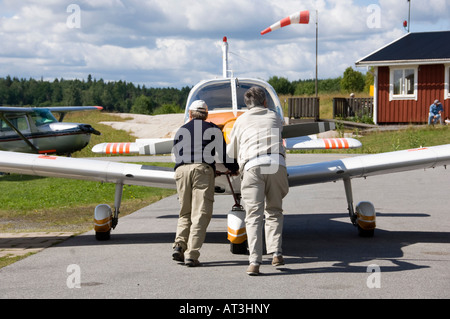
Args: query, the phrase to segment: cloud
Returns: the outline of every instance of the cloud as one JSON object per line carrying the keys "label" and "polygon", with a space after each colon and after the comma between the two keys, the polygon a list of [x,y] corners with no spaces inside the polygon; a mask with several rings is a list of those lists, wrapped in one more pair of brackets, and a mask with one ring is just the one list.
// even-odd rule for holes
{"label": "cloud", "polygon": [[[60,78],[87,78],[88,74],[109,81],[123,80],[149,86],[191,86],[202,79],[219,76],[222,72],[221,40],[223,36],[229,37],[230,51],[230,64],[236,75],[257,77],[266,80],[275,75],[294,80],[314,77],[315,65],[315,9],[319,14],[319,78],[340,77],[347,66],[353,66],[354,62],[406,33],[401,22],[407,19],[407,1],[369,0],[305,0],[300,3],[296,0],[210,0],[150,0],[146,1],[130,0],[48,0],[44,2],[37,0],[5,0],[0,3],[0,76],[32,77],[49,79]],[[449,29],[448,17],[450,9],[445,0],[433,0],[425,2],[412,2],[411,31]],[[273,23],[299,10],[310,10],[310,23],[306,25],[291,25],[261,37],[260,32]],[[74,27],[68,22],[78,18],[79,27]],[[68,10],[70,4],[76,4],[80,11]]]}

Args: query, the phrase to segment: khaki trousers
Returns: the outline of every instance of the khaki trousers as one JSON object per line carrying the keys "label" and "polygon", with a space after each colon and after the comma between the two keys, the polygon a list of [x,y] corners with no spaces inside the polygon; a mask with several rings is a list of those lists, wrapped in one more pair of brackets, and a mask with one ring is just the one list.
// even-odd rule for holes
{"label": "khaki trousers", "polygon": [[255,166],[243,172],[241,187],[241,194],[246,210],[246,230],[248,239],[249,251],[249,262],[261,264],[263,251],[263,221],[265,216],[265,227],[266,249],[268,254],[273,253],[282,253],[282,240],[283,218],[282,201],[289,190],[286,167],[280,165],[276,172],[268,173],[264,166]]}
{"label": "khaki trousers", "polygon": [[199,251],[204,242],[206,234],[206,230],[210,222],[213,213],[214,191],[214,183],[215,173],[210,165],[204,164],[186,164],[177,168],[175,174],[178,196],[180,204],[180,210],[174,247],[178,242],[185,253],[185,258],[188,259],[198,260],[200,253]]}

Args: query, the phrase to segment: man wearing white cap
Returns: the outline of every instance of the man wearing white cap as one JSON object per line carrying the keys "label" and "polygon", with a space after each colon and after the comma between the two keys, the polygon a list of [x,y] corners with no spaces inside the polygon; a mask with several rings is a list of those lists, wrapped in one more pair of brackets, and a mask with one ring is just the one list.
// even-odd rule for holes
{"label": "man wearing white cap", "polygon": [[200,249],[203,245],[206,234],[206,230],[212,217],[215,185],[214,181],[215,175],[215,154],[234,175],[239,169],[237,162],[226,158],[226,144],[222,132],[215,124],[205,121],[208,115],[208,106],[203,100],[195,100],[189,108],[190,121],[181,127],[175,135],[173,151],[176,160],[175,175],[179,201],[181,206],[179,216],[175,241],[173,245],[173,259],[177,261],[184,261],[186,266],[194,267],[199,265]]}
{"label": "man wearing white cap", "polygon": [[432,124],[436,124],[438,119],[439,120],[441,125],[442,123],[442,119],[443,107],[439,100],[435,100],[433,104],[431,105],[430,106],[429,110],[428,125]]}

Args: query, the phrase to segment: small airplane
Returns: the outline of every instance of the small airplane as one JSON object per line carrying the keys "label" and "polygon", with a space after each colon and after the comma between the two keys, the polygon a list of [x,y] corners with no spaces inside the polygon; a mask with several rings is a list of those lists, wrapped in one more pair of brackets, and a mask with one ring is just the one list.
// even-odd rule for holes
{"label": "small airplane", "polygon": [[[192,88],[188,97],[185,110],[184,122],[189,122],[189,105],[196,100],[204,100],[208,106],[208,116],[207,120],[217,125],[222,129],[226,141],[236,119],[247,110],[244,100],[244,94],[251,86],[259,86],[265,90],[269,108],[275,111],[284,123],[283,109],[275,91],[267,82],[252,78],[238,78],[229,75],[228,64],[228,40],[224,36],[222,45],[223,53],[223,78],[201,81]],[[316,134],[335,129],[335,124],[330,122],[316,122],[314,123],[304,123],[292,125],[284,125],[282,135],[287,149],[349,149],[362,147],[358,140],[351,138],[341,138],[317,139]],[[153,139],[138,139],[133,143],[104,143],[93,146],[92,152],[100,154],[128,154],[147,155],[168,154],[172,152],[173,138]]]}
{"label": "small airplane", "polygon": [[[98,110],[104,109],[99,106],[78,106],[66,107],[62,107],[0,107],[0,150],[6,151],[41,154],[48,154],[69,155],[86,147],[90,140],[91,134],[100,135],[100,133],[89,124],[71,123],[62,122],[67,112]],[[52,114],[59,113],[59,120]]]}
{"label": "small airplane", "polygon": [[[95,237],[99,240],[109,239],[111,231],[117,226],[124,185],[135,185],[170,188],[176,188],[174,169],[143,165],[53,156],[0,151],[0,171],[23,174],[77,179],[112,183],[116,184],[115,191],[114,212],[108,204],[99,204],[94,211],[94,221]],[[433,168],[450,164],[450,144],[444,145],[376,154],[358,156],[337,160],[287,167],[290,187],[320,183],[343,181],[351,224],[357,228],[360,236],[373,236],[376,225],[376,212],[372,203],[364,201],[354,206],[351,183],[352,178],[365,178],[371,176],[420,169]],[[205,100],[210,110],[208,119],[217,123],[222,128],[225,138],[239,113],[245,112],[243,94],[251,86],[257,85],[265,89],[270,106],[283,120],[283,115],[279,100],[273,88],[266,82],[256,79],[237,78],[228,74],[228,66],[227,55],[228,45],[225,37],[223,43],[224,58],[223,78],[203,81],[196,85],[191,91],[187,101],[186,108],[195,100],[201,99]],[[228,236],[232,253],[246,253],[245,212],[240,204],[240,177],[221,174],[215,181],[217,194],[233,195],[234,203],[228,215]],[[362,146],[359,141],[352,139],[334,139],[328,141],[310,137],[310,135],[334,128],[326,123],[303,123],[305,124],[287,125],[282,129],[287,148],[338,148],[343,149]],[[105,143],[94,147],[96,152],[110,154],[130,153],[145,154],[170,153],[172,148],[172,139],[138,141],[134,143]],[[226,171],[217,164],[217,171]],[[291,143],[290,138],[301,138]]]}

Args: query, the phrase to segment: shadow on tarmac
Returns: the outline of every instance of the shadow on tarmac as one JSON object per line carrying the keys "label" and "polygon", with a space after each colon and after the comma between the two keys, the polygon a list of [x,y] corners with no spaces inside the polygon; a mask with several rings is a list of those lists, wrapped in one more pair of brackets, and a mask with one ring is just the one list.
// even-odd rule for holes
{"label": "shadow on tarmac", "polygon": [[[349,217],[345,214],[339,213],[319,214],[311,214],[285,215],[283,239],[283,253],[285,257],[286,266],[276,268],[280,271],[274,275],[312,274],[323,273],[367,273],[367,262],[373,260],[384,260],[391,265],[383,266],[383,272],[395,272],[419,269],[429,267],[421,265],[421,258],[413,259],[404,258],[403,248],[418,243],[450,243],[450,232],[390,231],[377,228],[373,238],[363,238],[358,236],[356,228],[348,222],[344,222],[333,219]],[[150,233],[112,234],[110,241],[96,241],[94,236],[78,236],[62,242],[59,246],[126,245],[173,243],[175,232],[161,233]],[[235,259],[231,253],[220,261],[210,261],[202,262],[202,267],[233,266],[247,264],[247,260]],[[226,232],[208,232],[206,237],[205,244],[218,244],[229,245]],[[428,214],[387,214],[377,213],[377,217],[428,217]],[[443,256],[450,255],[450,252],[430,252],[425,259],[429,260],[430,256],[436,260]],[[157,218],[177,218],[177,215],[166,215]],[[213,215],[213,218],[224,219],[227,215]],[[317,267],[317,263],[333,263],[322,267]],[[270,256],[265,255],[265,259],[269,260]],[[301,270],[297,265],[301,263]]]}

